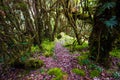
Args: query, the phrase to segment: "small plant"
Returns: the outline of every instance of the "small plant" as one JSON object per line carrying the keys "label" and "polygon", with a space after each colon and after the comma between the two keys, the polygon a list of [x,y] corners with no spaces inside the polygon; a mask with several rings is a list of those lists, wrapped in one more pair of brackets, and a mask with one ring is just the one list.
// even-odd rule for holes
{"label": "small plant", "polygon": [[120,73],[116,72],[115,72],[112,74],[113,78],[118,79],[120,79]]}
{"label": "small plant", "polygon": [[85,71],[84,70],[75,68],[76,69],[72,69],[72,72],[76,74],[81,76],[85,76]]}
{"label": "small plant", "polygon": [[90,72],[90,77],[92,78],[100,76],[100,71],[96,70],[94,70]]}
{"label": "small plant", "polygon": [[90,60],[89,60],[87,55],[81,55],[83,56],[78,56],[77,59],[80,65],[85,65],[90,64]]}
{"label": "small plant", "polygon": [[89,68],[93,70],[94,69],[99,70],[97,71],[102,72],[103,69],[100,67],[94,64],[90,64],[89,67]]}
{"label": "small plant", "polygon": [[50,75],[54,75],[56,77],[51,80],[63,80],[63,77],[65,73],[63,73],[63,71],[59,68],[53,68],[49,70],[48,73]]}
{"label": "small plant", "polygon": [[42,74],[46,71],[42,68],[40,70],[41,75]]}
{"label": "small plant", "polygon": [[32,58],[31,58],[25,61],[25,68],[28,69],[36,69],[42,67],[44,63],[43,61],[38,59]]}

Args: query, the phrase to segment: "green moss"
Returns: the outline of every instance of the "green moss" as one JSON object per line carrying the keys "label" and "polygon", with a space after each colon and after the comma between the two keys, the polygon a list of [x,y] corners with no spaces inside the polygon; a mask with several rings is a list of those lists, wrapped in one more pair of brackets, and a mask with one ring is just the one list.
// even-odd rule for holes
{"label": "green moss", "polygon": [[96,70],[94,70],[90,72],[90,77],[92,78],[100,76],[100,71]]}
{"label": "green moss", "polygon": [[31,58],[25,61],[25,68],[28,69],[36,69],[42,67],[44,63],[43,61],[38,59],[32,58]]}
{"label": "green moss", "polygon": [[55,44],[53,44],[55,43],[48,40],[44,40],[41,45],[42,45],[43,51],[46,53],[43,55],[47,56],[51,55],[53,53]]}
{"label": "green moss", "polygon": [[81,45],[76,45],[74,46],[74,50],[81,50],[85,48],[88,48],[88,43],[85,42]]}
{"label": "green moss", "polygon": [[112,56],[120,58],[120,49],[115,49],[111,51],[110,54]]}
{"label": "green moss", "polygon": [[59,68],[51,68],[48,72],[49,75],[55,75],[55,79],[54,77],[52,80],[62,80],[63,79],[63,75],[66,74]]}
{"label": "green moss", "polygon": [[72,73],[73,72],[78,75],[83,76],[85,76],[85,71],[84,70],[75,68],[76,69],[72,69]]}

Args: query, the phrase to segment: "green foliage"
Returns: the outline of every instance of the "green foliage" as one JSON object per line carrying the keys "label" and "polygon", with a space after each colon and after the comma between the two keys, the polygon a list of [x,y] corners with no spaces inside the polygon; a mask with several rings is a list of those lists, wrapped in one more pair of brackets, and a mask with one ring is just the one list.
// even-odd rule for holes
{"label": "green foliage", "polygon": [[98,72],[102,72],[102,68],[94,64],[90,64],[89,67],[92,71],[94,69],[100,71]]}
{"label": "green foliage", "polygon": [[100,7],[98,15],[101,15],[106,9],[110,9],[116,6],[116,3],[114,2],[107,2],[101,7]]}
{"label": "green foliage", "polygon": [[117,24],[118,26],[117,18],[116,20],[116,16],[112,16],[109,20],[105,21],[104,20],[104,24],[108,27],[112,27],[111,28],[116,26]]}
{"label": "green foliage", "polygon": [[72,44],[68,45],[70,44],[66,45],[64,46],[67,47],[69,50],[74,51],[80,51],[86,49],[87,51],[88,45],[87,41],[86,43],[85,41],[82,45],[78,45],[77,43]]}
{"label": "green foliage", "polygon": [[94,70],[90,72],[90,77],[92,78],[100,76],[100,71],[96,70]]}
{"label": "green foliage", "polygon": [[77,59],[80,65],[89,65],[90,64],[90,60],[89,60],[87,55],[80,55],[82,56],[78,56]]}
{"label": "green foliage", "polygon": [[45,71],[42,67],[40,70],[41,75],[42,74],[46,73],[45,72]]}
{"label": "green foliage", "polygon": [[54,42],[52,42],[48,40],[44,40],[41,45],[42,45],[42,47],[45,53],[43,54],[47,57],[52,56],[53,55],[54,47],[55,46]]}
{"label": "green foliage", "polygon": [[88,48],[88,43],[85,42],[81,45],[76,45],[72,48],[75,50],[81,50],[85,48]]}
{"label": "green foliage", "polygon": [[72,72],[73,72],[78,75],[83,76],[85,76],[85,71],[81,69],[74,68],[73,70],[72,68]]}
{"label": "green foliage", "polygon": [[63,76],[65,73],[63,73],[63,71],[59,68],[51,68],[48,72],[49,75],[55,75],[55,78],[51,79],[54,80],[62,80]]}
{"label": "green foliage", "polygon": [[106,2],[103,6],[102,8],[104,9],[108,8],[106,9],[110,9],[116,6],[116,3],[114,2]]}
{"label": "green foliage", "polygon": [[44,64],[45,63],[41,60],[33,58],[29,58],[29,59],[25,61],[25,68],[28,69],[36,69],[42,67]]}
{"label": "green foliage", "polygon": [[111,51],[110,54],[112,56],[120,58],[120,49],[115,49]]}
{"label": "green foliage", "polygon": [[120,73],[116,72],[115,72],[111,75],[116,79],[120,79]]}

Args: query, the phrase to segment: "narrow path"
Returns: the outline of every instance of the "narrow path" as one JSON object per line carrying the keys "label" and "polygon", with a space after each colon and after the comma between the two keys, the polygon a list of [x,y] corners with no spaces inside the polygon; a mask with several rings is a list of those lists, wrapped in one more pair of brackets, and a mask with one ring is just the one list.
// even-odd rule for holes
{"label": "narrow path", "polygon": [[47,69],[53,68],[56,67],[60,68],[65,72],[68,74],[68,80],[79,80],[80,78],[80,76],[76,75],[70,71],[72,70],[72,69],[76,67],[80,67],[77,63],[77,62],[75,58],[76,57],[80,54],[77,54],[71,55],[69,51],[70,50],[68,50],[61,45],[61,43],[56,43],[55,48],[55,53],[54,51],[55,55],[53,55],[57,58],[55,59],[51,57],[47,58],[43,57],[45,56],[39,56],[41,57],[39,58],[43,60],[45,64]]}

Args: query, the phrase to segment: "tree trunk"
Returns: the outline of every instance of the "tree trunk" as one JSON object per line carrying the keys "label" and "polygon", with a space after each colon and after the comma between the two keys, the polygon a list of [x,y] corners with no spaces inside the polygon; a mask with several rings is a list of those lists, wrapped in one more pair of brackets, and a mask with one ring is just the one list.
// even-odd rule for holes
{"label": "tree trunk", "polygon": [[[89,38],[89,42],[90,56],[91,59],[101,64],[105,67],[109,67],[110,61],[110,57],[109,53],[112,49],[112,44],[115,38],[114,37],[110,30],[112,30],[104,23],[104,20],[110,20],[109,19],[116,13],[113,13],[115,9],[113,8],[109,9],[105,9],[101,14],[99,14],[100,12],[99,10],[104,6],[106,2],[109,2],[109,0],[106,1],[102,0],[101,0],[98,2],[103,4],[102,5],[98,6],[96,10],[96,12],[94,16],[94,22],[93,29]],[[103,19],[104,19],[103,21],[102,19]]]}

